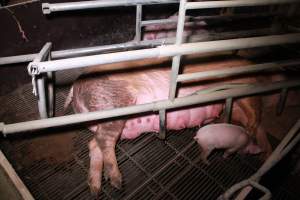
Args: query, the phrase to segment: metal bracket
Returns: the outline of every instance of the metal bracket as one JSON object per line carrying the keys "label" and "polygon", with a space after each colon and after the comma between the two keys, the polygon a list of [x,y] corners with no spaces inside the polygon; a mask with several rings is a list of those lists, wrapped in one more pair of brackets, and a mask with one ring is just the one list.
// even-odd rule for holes
{"label": "metal bracket", "polygon": [[32,77],[33,94],[38,97],[38,106],[41,119],[42,118],[46,118],[48,117],[47,110],[46,88],[45,85],[45,76],[42,74],[40,74],[39,66],[39,62],[47,60],[50,58],[50,53],[52,45],[49,41],[43,47],[37,56],[33,61],[29,63],[27,68],[28,72]]}

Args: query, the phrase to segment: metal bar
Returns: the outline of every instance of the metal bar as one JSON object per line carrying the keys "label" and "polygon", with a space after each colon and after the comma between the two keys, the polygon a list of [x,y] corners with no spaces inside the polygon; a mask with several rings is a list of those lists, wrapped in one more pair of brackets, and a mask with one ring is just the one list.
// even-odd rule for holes
{"label": "metal bar", "polygon": [[288,93],[288,89],[287,88],[283,88],[280,94],[280,98],[277,106],[277,110],[276,114],[279,115],[282,113],[284,108]]}
{"label": "metal bar", "polygon": [[[5,174],[5,178],[9,179],[9,184],[7,184],[11,187],[12,185],[14,189],[14,191],[17,191],[17,195],[14,197],[18,199],[30,200],[34,200],[33,196],[32,195],[29,191],[14,169],[1,150],[0,151],[0,167],[2,172],[0,172]],[[1,180],[1,184],[3,184],[4,180]],[[4,198],[6,195],[2,195],[4,194],[0,195]]]}
{"label": "metal bar", "polygon": [[258,200],[267,200],[271,199],[272,195],[270,191],[270,190],[265,187],[254,181],[250,181],[250,184],[254,187],[260,190],[266,194]]}
{"label": "metal bar", "polygon": [[54,102],[55,97],[54,99],[55,94],[54,89],[54,72],[47,72],[47,88],[48,96],[47,94],[48,102],[47,100],[48,104],[48,113],[49,117],[53,117],[54,115],[54,106],[55,106],[54,104],[55,100]]}
{"label": "metal bar", "polygon": [[[162,44],[174,44],[176,38],[172,37],[172,38],[159,39],[153,40],[145,40],[138,43],[135,41],[126,42],[126,43],[108,45],[91,47],[80,48],[64,50],[55,51],[51,51],[51,55],[52,59],[58,59],[90,55],[100,53],[112,51],[125,50],[136,48],[147,48],[145,47],[152,48],[158,46]],[[259,29],[257,30],[240,31],[230,32],[225,32],[218,34],[212,33],[208,35],[204,35],[198,36],[200,35],[191,36],[187,38],[185,37],[184,41],[193,42],[205,41],[210,40],[217,40],[229,38],[234,38],[235,36],[244,37],[248,37],[252,35],[265,35],[270,33],[269,29]],[[11,64],[16,63],[29,62],[33,60],[38,54],[27,54],[25,55],[2,57],[0,59],[0,65]]]}
{"label": "metal bar", "polygon": [[231,119],[232,109],[233,102],[233,98],[228,98],[226,99],[225,108],[225,121],[226,123],[230,123]]}
{"label": "metal bar", "polygon": [[177,81],[180,82],[188,81],[193,80],[205,80],[215,78],[225,78],[230,76],[234,76],[252,73],[262,72],[264,71],[281,70],[285,67],[293,66],[294,67],[300,67],[300,60],[298,59],[296,59],[291,60],[281,61],[252,65],[246,66],[233,68],[229,69],[219,70],[213,70],[200,72],[183,74],[179,75]]}
{"label": "metal bar", "polygon": [[126,52],[121,52],[98,55],[88,56],[76,58],[71,58],[59,60],[41,62],[37,63],[32,62],[31,65],[34,65],[38,67],[39,72],[43,72],[63,70],[75,68],[79,68],[89,66],[112,63],[132,60],[136,60],[148,58],[152,58],[167,57],[171,56],[192,54],[199,53],[205,53],[238,49],[242,49],[255,47],[259,47],[283,44],[300,42],[300,36],[299,32],[294,34],[278,35],[236,39],[213,41],[206,42],[190,43],[179,45],[172,45],[160,46],[156,48],[147,49],[130,51]]}
{"label": "metal bar", "polygon": [[142,28],[144,26],[155,25],[159,25],[173,23],[177,23],[178,20],[176,19],[160,19],[156,20],[150,20],[142,21],[141,24]]}
{"label": "metal bar", "polygon": [[186,5],[186,9],[200,9],[215,8],[236,7],[255,6],[260,6],[269,5],[282,4],[295,3],[299,3],[299,0],[230,0],[226,1],[214,1],[194,2],[188,2]]}
{"label": "metal bar", "polygon": [[300,80],[296,80],[294,81],[280,82],[269,84],[264,84],[260,85],[258,84],[247,87],[224,90],[222,90],[206,94],[204,93],[197,95],[196,94],[185,97],[176,98],[174,101],[166,100],[145,104],[105,110],[93,112],[76,114],[65,116],[55,117],[47,119],[42,119],[33,121],[23,122],[12,124],[4,125],[4,123],[0,123],[0,131],[5,135],[14,133],[47,128],[51,127],[55,127],[68,125],[108,118],[125,116],[128,115],[152,111],[158,111],[164,109],[169,109],[193,105],[197,104],[213,102],[231,97],[233,98],[245,96],[271,91],[277,90],[283,88],[300,87]]}
{"label": "metal bar", "polygon": [[35,62],[39,62],[47,59],[50,53],[51,47],[52,47],[52,43],[51,42],[47,42],[43,47],[39,53],[34,59],[33,61]]}
{"label": "metal bar", "polygon": [[[71,57],[88,55],[110,51],[115,51],[123,49],[137,48],[150,47],[154,47],[159,45],[163,43],[163,40],[152,40],[150,41],[142,41],[139,43],[132,41],[124,43],[118,44],[106,45],[100,46],[90,47],[71,49],[66,50],[52,51],[51,54],[52,59],[56,59],[67,58]],[[0,65],[10,64],[17,63],[28,62],[33,61],[33,59],[39,54],[25,54],[25,55],[2,57],[0,59]]]}
{"label": "metal bar", "polygon": [[38,98],[38,107],[39,113],[41,118],[46,118],[48,117],[47,110],[47,105],[45,89],[45,78],[43,74],[41,74],[40,77],[38,77],[36,81],[37,81]]}
{"label": "metal bar", "polygon": [[23,5],[24,5],[28,4],[26,5],[33,3],[40,1],[41,0],[29,0],[27,1],[26,1],[18,3],[14,3],[10,5],[2,6],[0,6],[0,10],[3,9],[11,8]]}
{"label": "metal bar", "polygon": [[[279,12],[268,12],[266,13],[259,13],[251,14],[253,13],[247,14],[249,13],[243,14],[230,14],[218,15],[200,16],[186,16],[186,20],[190,20],[191,22],[204,20],[211,19],[228,19],[226,18],[233,19],[254,18],[261,17],[267,17],[283,14]],[[170,19],[166,18],[168,19],[149,20],[142,21],[141,26],[158,25],[174,23],[177,23],[178,20],[176,19]]]}
{"label": "metal bar", "polygon": [[[32,77],[32,81],[34,90],[36,90],[35,85],[36,84],[37,88],[38,102],[38,107],[39,113],[41,118],[46,118],[48,117],[47,108],[47,103],[46,94],[45,89],[46,91],[45,82],[45,74],[40,74],[39,73],[37,70],[39,70],[33,65],[28,65],[28,71]],[[34,58],[33,62],[39,62],[47,59],[48,60],[50,52],[52,45],[49,41],[48,43],[46,43],[36,58]],[[36,76],[38,73],[40,75]],[[35,83],[35,79],[36,79],[36,83]]]}
{"label": "metal bar", "polygon": [[[300,139],[300,134],[299,134],[295,137],[294,137],[298,131],[299,133],[300,125],[300,118],[289,131],[288,133],[276,148],[273,152],[259,169],[257,172],[248,179],[240,182],[232,186],[222,195],[217,199],[230,199],[231,196],[236,192],[242,188],[248,185],[249,181],[254,181],[258,182],[263,175],[282,159],[299,141]],[[247,190],[247,194],[248,193],[252,190]]]}
{"label": "metal bar", "polygon": [[142,5],[159,4],[163,4],[178,3],[178,0],[107,0],[99,1],[95,0],[97,1],[86,1],[78,2],[58,3],[51,4],[49,3],[42,3],[42,10],[44,14],[49,14],[53,12],[65,11],[78,10],[88,9],[99,8],[111,7],[128,6],[135,6],[139,4]]}
{"label": "metal bar", "polygon": [[[170,82],[169,95],[169,99],[173,101],[176,96],[177,82],[177,78],[180,66],[181,55],[179,54],[175,54],[172,60],[172,67],[170,76],[171,76]],[[186,0],[180,0],[180,2],[178,18],[177,26],[176,39],[175,45],[181,45],[183,40],[184,24],[185,22],[186,10],[185,8]]]}
{"label": "metal bar", "polygon": [[135,41],[140,42],[141,40],[141,29],[142,13],[142,5],[140,4],[139,3],[136,7],[136,30]]}
{"label": "metal bar", "polygon": [[158,137],[159,137],[159,138],[164,140],[166,137],[166,110],[164,109],[160,110],[159,111],[159,125],[160,129]]}

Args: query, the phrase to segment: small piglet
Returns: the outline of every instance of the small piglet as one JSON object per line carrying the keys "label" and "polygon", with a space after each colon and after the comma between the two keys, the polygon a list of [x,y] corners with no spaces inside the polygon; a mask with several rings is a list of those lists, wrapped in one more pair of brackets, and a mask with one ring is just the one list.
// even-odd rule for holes
{"label": "small piglet", "polygon": [[215,149],[226,149],[222,157],[227,158],[229,155],[238,151],[241,153],[257,154],[261,152],[261,148],[253,142],[253,141],[246,132],[244,128],[236,125],[223,123],[219,124],[213,124],[205,126],[199,129],[194,139],[198,142],[201,148],[201,158],[205,164],[209,164],[207,158],[211,152]]}

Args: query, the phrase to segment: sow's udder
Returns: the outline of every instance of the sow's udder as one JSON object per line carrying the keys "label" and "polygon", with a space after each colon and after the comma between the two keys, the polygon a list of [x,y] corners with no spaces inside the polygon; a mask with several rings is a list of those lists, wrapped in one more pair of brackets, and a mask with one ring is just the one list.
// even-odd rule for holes
{"label": "sow's udder", "polygon": [[[203,124],[208,123],[218,117],[222,109],[222,105],[219,104],[212,105],[192,108],[175,110],[176,111],[167,111],[166,122],[167,129],[176,130],[198,126]],[[121,135],[121,139],[132,139],[138,137],[141,133],[148,132],[159,132],[159,114],[152,114],[144,116],[133,118],[126,121],[124,128]],[[153,88],[152,92],[141,95],[140,93],[137,97],[136,104],[140,104],[149,103],[155,101],[167,99],[168,92],[168,88],[161,87],[157,87]],[[185,96],[194,92],[196,89],[188,90],[179,90],[179,96]]]}

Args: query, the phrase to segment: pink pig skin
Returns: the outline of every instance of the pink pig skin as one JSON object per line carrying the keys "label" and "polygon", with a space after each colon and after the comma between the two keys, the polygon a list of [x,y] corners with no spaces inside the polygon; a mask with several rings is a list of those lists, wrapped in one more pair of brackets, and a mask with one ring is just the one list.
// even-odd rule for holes
{"label": "pink pig skin", "polygon": [[204,162],[204,163],[208,164],[207,158],[211,152],[215,149],[226,149],[222,157],[226,158],[231,154],[240,151],[241,153],[245,153],[256,154],[261,152],[261,149],[255,144],[254,144],[252,140],[246,132],[244,128],[236,125],[223,123],[218,124],[213,124],[205,126],[199,129],[194,139],[198,142],[202,150],[201,154],[201,158]]}

